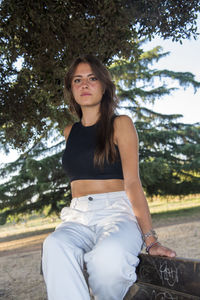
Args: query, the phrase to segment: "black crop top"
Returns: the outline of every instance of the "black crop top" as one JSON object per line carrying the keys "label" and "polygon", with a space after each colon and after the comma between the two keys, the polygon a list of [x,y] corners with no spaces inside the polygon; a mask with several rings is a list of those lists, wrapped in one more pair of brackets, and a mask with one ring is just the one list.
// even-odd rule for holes
{"label": "black crop top", "polygon": [[93,163],[96,137],[96,125],[97,123],[91,126],[83,126],[81,122],[75,122],[72,127],[66,143],[66,147],[63,154],[62,161],[63,167],[67,174],[71,183],[73,180],[96,179],[123,179],[123,174],[120,156],[118,148],[116,144],[117,156],[117,160],[112,164],[105,161],[103,170],[98,166],[94,167]]}

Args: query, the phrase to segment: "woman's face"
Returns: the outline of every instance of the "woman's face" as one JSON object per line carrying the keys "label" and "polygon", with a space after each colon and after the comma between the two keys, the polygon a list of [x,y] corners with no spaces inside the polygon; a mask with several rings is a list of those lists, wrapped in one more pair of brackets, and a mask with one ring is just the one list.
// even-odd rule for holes
{"label": "woman's face", "polygon": [[81,106],[89,106],[100,105],[101,100],[104,92],[104,89],[102,84],[97,78],[93,72],[90,65],[87,63],[80,63],[77,67],[73,75],[71,84],[71,88],[75,101]]}

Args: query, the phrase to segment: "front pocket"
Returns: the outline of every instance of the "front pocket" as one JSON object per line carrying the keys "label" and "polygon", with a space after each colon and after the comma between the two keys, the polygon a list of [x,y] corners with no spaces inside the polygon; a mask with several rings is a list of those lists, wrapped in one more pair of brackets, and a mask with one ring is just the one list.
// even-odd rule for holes
{"label": "front pocket", "polygon": [[72,214],[72,209],[69,207],[65,207],[61,210],[60,217],[62,221],[67,221]]}

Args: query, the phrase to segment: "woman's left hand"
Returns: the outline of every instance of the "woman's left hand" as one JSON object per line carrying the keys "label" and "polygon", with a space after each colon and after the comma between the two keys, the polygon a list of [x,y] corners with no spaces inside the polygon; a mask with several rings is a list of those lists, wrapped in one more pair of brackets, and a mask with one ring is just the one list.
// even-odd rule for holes
{"label": "woman's left hand", "polygon": [[176,256],[176,252],[172,250],[171,249],[161,245],[159,242],[158,244],[156,244],[152,247],[149,249],[149,254],[152,255],[165,256],[170,257],[174,257]]}

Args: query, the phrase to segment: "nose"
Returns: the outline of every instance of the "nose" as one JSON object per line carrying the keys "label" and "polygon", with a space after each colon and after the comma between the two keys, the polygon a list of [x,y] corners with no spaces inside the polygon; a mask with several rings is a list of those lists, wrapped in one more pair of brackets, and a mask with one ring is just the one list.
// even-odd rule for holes
{"label": "nose", "polygon": [[82,79],[81,86],[83,88],[87,88],[89,84],[88,78],[84,78],[86,79]]}

